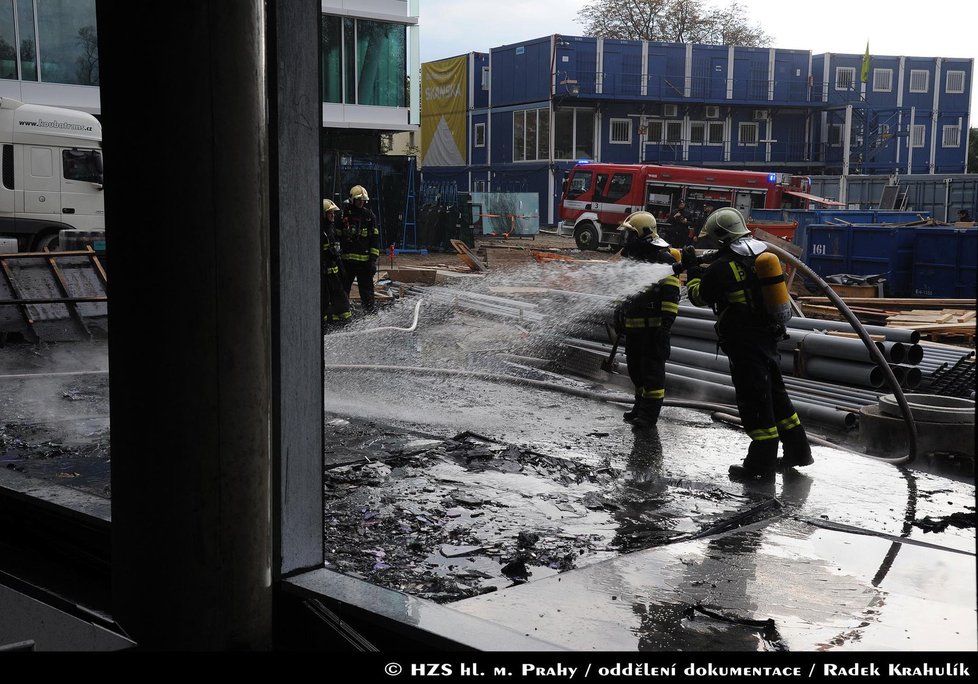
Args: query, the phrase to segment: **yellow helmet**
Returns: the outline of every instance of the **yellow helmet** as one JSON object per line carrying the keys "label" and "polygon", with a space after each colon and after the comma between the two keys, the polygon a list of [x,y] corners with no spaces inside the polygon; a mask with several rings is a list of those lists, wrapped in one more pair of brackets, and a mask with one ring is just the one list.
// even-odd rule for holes
{"label": "yellow helmet", "polygon": [[324,199],[322,202],[322,209],[324,214],[325,214],[331,211],[338,211],[339,207],[335,203],[329,199]]}
{"label": "yellow helmet", "polygon": [[365,188],[359,185],[351,187],[350,194],[350,198],[354,200],[361,199],[365,201],[369,200],[368,194]]}
{"label": "yellow helmet", "polygon": [[712,237],[722,244],[726,244],[738,238],[750,234],[743,216],[739,210],[731,207],[723,207],[713,212],[709,215],[700,232],[698,237]]}
{"label": "yellow helmet", "polygon": [[652,214],[646,211],[637,211],[629,215],[622,223],[620,227],[623,233],[621,242],[624,244],[634,239],[645,238],[651,238],[652,243],[657,246],[668,246],[668,244],[658,236],[656,220]]}

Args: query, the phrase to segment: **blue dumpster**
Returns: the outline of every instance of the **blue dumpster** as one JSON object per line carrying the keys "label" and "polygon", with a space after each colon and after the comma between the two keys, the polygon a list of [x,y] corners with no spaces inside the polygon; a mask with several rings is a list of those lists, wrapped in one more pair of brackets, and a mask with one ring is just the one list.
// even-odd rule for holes
{"label": "blue dumpster", "polygon": [[954,298],[975,298],[978,257],[978,228],[920,228],[916,230],[915,256],[912,271],[912,296],[917,297]]}
{"label": "blue dumpster", "polygon": [[806,264],[822,277],[839,274],[845,274],[865,276],[878,274],[885,277],[884,294],[890,297],[905,297],[910,295],[914,254],[915,228],[909,227],[881,226],[869,223],[839,226],[824,224],[809,225],[806,254]]}

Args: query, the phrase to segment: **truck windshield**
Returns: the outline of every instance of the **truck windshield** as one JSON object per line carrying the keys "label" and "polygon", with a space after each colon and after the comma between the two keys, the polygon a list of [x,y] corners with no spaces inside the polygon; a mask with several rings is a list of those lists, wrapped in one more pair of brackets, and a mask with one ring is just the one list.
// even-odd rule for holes
{"label": "truck windshield", "polygon": [[88,182],[102,183],[102,165],[100,152],[96,150],[62,150],[64,179]]}

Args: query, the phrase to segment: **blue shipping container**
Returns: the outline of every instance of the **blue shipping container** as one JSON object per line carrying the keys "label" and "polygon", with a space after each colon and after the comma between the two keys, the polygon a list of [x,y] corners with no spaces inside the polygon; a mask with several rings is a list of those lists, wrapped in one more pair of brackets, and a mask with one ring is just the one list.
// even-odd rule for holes
{"label": "blue shipping container", "polygon": [[842,274],[865,276],[872,275],[881,275],[885,277],[884,294],[890,297],[907,297],[911,291],[914,250],[915,227],[887,227],[874,224],[860,224],[839,226],[824,224],[808,225],[806,264],[821,277]]}
{"label": "blue shipping container", "polygon": [[915,257],[912,273],[912,293],[914,297],[957,298],[975,298],[978,272],[978,228],[921,228],[916,231]]}

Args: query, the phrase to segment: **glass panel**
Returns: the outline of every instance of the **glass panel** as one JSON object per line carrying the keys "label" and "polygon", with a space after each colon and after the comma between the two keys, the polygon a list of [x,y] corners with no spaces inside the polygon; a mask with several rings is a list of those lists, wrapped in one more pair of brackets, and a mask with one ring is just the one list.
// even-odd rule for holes
{"label": "glass panel", "polygon": [[537,151],[537,110],[531,110],[526,112],[526,159],[531,160],[536,159]]}
{"label": "glass panel", "polygon": [[356,25],[357,35],[358,104],[395,107],[405,107],[406,45],[406,26],[399,24],[358,20]]}
{"label": "glass panel", "polygon": [[592,172],[581,172],[579,171],[574,173],[567,192],[567,198],[574,198],[588,192],[591,186],[592,176]]}
{"label": "glass panel", "polygon": [[341,19],[335,16],[321,15],[321,43],[322,101],[330,103],[341,103],[343,94],[342,85],[342,32]]}
{"label": "glass panel", "polygon": [[32,0],[17,0],[17,23],[19,27],[22,79],[26,81],[37,81],[36,53],[36,45],[34,27],[34,13]]}
{"label": "glass panel", "polygon": [[[41,80],[45,82],[85,85],[99,85],[99,72],[95,8],[95,0],[46,0],[38,3],[37,25],[41,62]],[[23,30],[27,25],[23,17],[19,16],[19,24]]]}
{"label": "glass panel", "polygon": [[356,104],[356,92],[357,74],[355,21],[350,18],[343,18],[343,25],[344,51],[345,58],[343,66],[345,79],[345,96],[343,101],[348,104]]}
{"label": "glass panel", "polygon": [[705,139],[705,123],[693,122],[690,128],[690,144],[703,144]]}
{"label": "glass panel", "polygon": [[555,112],[554,117],[555,128],[554,137],[554,159],[574,159],[573,140],[574,111],[567,109],[563,109]]}
{"label": "glass panel", "polygon": [[64,179],[90,182],[101,182],[101,161],[99,152],[91,150],[62,150],[63,162],[63,175]]}
{"label": "glass panel", "polygon": [[549,110],[542,109],[537,111],[539,112],[539,124],[538,136],[539,150],[538,159],[549,159],[550,155],[549,140],[550,135],[549,116]]}
{"label": "glass panel", "polygon": [[648,142],[657,144],[661,143],[663,136],[663,121],[651,121],[648,125]]}
{"label": "glass panel", "polygon": [[593,113],[589,110],[577,110],[576,115],[576,148],[574,157],[580,159],[593,159],[594,139],[594,118]]}
{"label": "glass panel", "polygon": [[513,113],[513,161],[523,161],[525,158],[524,146],[525,142],[524,135],[524,111],[517,111]]}
{"label": "glass panel", "polygon": [[666,142],[671,143],[680,143],[682,140],[682,121],[668,121],[666,128]]}
{"label": "glass panel", "polygon": [[718,122],[709,124],[709,144],[721,144],[724,140],[724,124]]}
{"label": "glass panel", "polygon": [[0,5],[0,79],[17,79],[16,54],[16,40],[14,28],[13,0],[1,0]]}
{"label": "glass panel", "polygon": [[606,199],[609,201],[614,201],[623,197],[630,191],[632,182],[632,174],[614,174],[611,179],[607,193]]}

